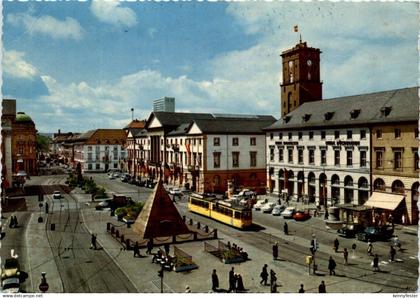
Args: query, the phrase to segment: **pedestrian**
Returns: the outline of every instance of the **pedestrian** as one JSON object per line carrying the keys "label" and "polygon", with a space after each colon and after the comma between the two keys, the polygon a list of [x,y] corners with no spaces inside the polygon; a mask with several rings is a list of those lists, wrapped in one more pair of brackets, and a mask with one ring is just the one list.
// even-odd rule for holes
{"label": "pedestrian", "polygon": [[18,227],[18,223],[17,216],[14,216],[14,226],[15,228]]}
{"label": "pedestrian", "polygon": [[238,274],[235,273],[234,276],[234,286],[233,290],[236,294],[238,291]]}
{"label": "pedestrian", "polygon": [[239,273],[237,276],[237,281],[236,288],[237,292],[242,292],[246,291],[245,287],[244,286],[242,277]]}
{"label": "pedestrian", "polygon": [[186,288],[185,293],[191,293],[190,287],[187,285]]}
{"label": "pedestrian", "polygon": [[14,224],[14,216],[11,216],[10,219],[9,224],[9,228],[13,228]]}
{"label": "pedestrian", "polygon": [[149,239],[147,243],[147,247],[146,254],[150,254],[148,255],[152,254],[153,244],[153,243],[152,239]]}
{"label": "pedestrian", "polygon": [[401,220],[403,225],[405,225],[405,215],[402,215]]}
{"label": "pedestrian", "polygon": [[300,288],[298,292],[299,293],[305,293],[304,286],[302,283],[300,286]]}
{"label": "pedestrian", "polygon": [[235,290],[235,278],[234,267],[232,267],[229,273],[229,290],[227,291],[231,292]]}
{"label": "pedestrian", "polygon": [[319,288],[319,293],[326,293],[326,289],[325,282],[323,281],[321,281],[321,283],[318,288]]}
{"label": "pedestrian", "polygon": [[272,248],[273,260],[277,260],[278,256],[278,242],[276,242],[273,246]]}
{"label": "pedestrian", "polygon": [[399,239],[397,235],[396,234],[392,240],[394,246],[398,248],[399,251],[401,251],[401,244]]}
{"label": "pedestrian", "polygon": [[345,263],[343,264],[348,265],[348,253],[349,255],[347,248],[344,248],[343,254]]}
{"label": "pedestrian", "polygon": [[288,226],[286,221],[284,224],[284,234],[287,235],[288,235]]}
{"label": "pedestrian", "polygon": [[262,272],[260,274],[261,279],[260,284],[263,284],[264,281],[264,285],[267,286],[268,284],[267,285],[268,276],[268,272],[267,268],[268,266],[269,265],[265,264],[262,269]]}
{"label": "pedestrian", "polygon": [[141,257],[139,243],[138,245],[138,241],[136,241],[133,249],[134,253],[133,257],[136,257],[136,255],[139,257]]}
{"label": "pedestrian", "polygon": [[47,201],[45,204],[45,211],[47,215],[49,212],[49,205]]}
{"label": "pedestrian", "polygon": [[164,246],[164,248],[166,256],[169,256],[170,249],[170,245],[167,243],[165,243]]}
{"label": "pedestrian", "polygon": [[372,262],[374,272],[375,271],[379,271],[379,259],[377,254],[376,253]]}
{"label": "pedestrian", "polygon": [[334,250],[337,254],[338,251],[339,245],[339,240],[336,238],[334,241]]}
{"label": "pedestrian", "polygon": [[394,247],[393,246],[392,244],[390,247],[390,261],[393,262],[395,257],[396,251]]}
{"label": "pedestrian", "polygon": [[219,281],[216,271],[216,269],[213,269],[212,278],[212,289],[215,293],[216,292],[218,287],[219,287]]}
{"label": "pedestrian", "polygon": [[333,275],[331,274],[336,275],[335,271],[336,263],[332,257],[331,255],[328,262],[328,264],[329,274],[331,275]]}
{"label": "pedestrian", "polygon": [[92,234],[91,237],[91,248],[90,246],[91,250],[93,248],[95,250],[97,249],[96,242],[96,238],[97,238],[95,234]]}
{"label": "pedestrian", "polygon": [[373,252],[373,245],[371,241],[369,239],[368,242],[368,246],[367,251],[368,255],[372,256],[373,255],[372,250]]}
{"label": "pedestrian", "polygon": [[270,281],[271,293],[276,293],[277,291],[277,285],[276,281],[277,281],[276,273],[271,268],[270,273]]}

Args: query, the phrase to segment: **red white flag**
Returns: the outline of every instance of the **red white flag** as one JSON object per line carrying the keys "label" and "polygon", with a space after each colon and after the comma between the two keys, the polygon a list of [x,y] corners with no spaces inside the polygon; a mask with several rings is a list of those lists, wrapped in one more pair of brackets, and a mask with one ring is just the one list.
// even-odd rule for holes
{"label": "red white flag", "polygon": [[298,25],[295,25],[294,28],[294,32],[298,32],[299,30],[298,29]]}

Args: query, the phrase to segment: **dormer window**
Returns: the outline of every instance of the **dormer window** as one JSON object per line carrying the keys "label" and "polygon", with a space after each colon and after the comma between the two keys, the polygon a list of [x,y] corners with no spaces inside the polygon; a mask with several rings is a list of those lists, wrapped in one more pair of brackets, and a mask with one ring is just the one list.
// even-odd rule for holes
{"label": "dormer window", "polygon": [[284,115],[283,121],[284,119],[284,123],[288,123],[291,119],[291,116],[287,116],[289,115],[285,116]]}
{"label": "dormer window", "polygon": [[309,120],[311,116],[311,114],[305,114],[302,118],[304,122],[310,121]]}
{"label": "dormer window", "polygon": [[381,113],[381,117],[387,117],[390,113],[392,109],[392,107],[383,107],[380,109]]}
{"label": "dormer window", "polygon": [[352,119],[356,119],[359,115],[361,111],[360,109],[355,109],[350,112],[351,118]]}
{"label": "dormer window", "polygon": [[325,121],[326,119],[327,121],[332,119],[332,118],[334,114],[334,112],[328,112],[324,114]]}

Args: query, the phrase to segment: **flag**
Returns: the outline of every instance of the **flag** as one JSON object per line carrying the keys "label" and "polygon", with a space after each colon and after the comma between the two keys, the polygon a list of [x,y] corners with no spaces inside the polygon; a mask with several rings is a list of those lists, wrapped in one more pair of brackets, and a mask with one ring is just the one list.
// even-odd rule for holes
{"label": "flag", "polygon": [[298,32],[299,30],[298,29],[298,25],[295,25],[294,28],[294,32]]}

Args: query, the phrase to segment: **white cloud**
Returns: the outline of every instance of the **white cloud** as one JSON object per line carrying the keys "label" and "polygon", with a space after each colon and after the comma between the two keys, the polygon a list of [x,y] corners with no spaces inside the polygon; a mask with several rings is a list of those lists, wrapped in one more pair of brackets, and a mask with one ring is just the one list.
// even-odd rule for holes
{"label": "white cloud", "polygon": [[83,35],[83,30],[78,21],[70,17],[66,17],[64,21],[58,20],[55,18],[48,15],[37,17],[35,17],[29,14],[21,13],[16,14],[8,14],[6,19],[9,24],[16,26],[23,26],[29,34],[33,35],[36,34],[43,34],[51,37],[55,39],[69,39],[80,40]]}
{"label": "white cloud", "polygon": [[92,13],[96,18],[102,22],[110,24],[116,26],[124,26],[131,27],[137,24],[137,17],[134,11],[127,7],[120,7],[120,1],[104,1],[102,0],[98,1],[96,0],[92,2],[90,9]]}
{"label": "white cloud", "polygon": [[10,76],[15,78],[26,79],[33,79],[38,75],[38,71],[36,67],[24,60],[25,53],[13,50],[9,51],[4,50],[4,54],[2,64],[3,69],[4,73]]}

